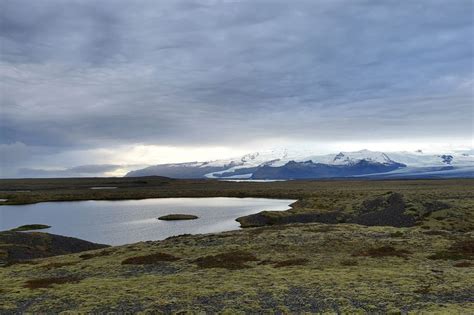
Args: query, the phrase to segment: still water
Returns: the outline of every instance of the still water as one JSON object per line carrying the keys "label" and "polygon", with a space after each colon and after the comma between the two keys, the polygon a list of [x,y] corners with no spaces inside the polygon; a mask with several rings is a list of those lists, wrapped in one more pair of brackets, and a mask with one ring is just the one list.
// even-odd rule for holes
{"label": "still water", "polygon": [[[275,210],[280,211],[287,210],[294,200],[282,200],[258,198],[159,198],[155,199],[108,201],[85,201],[47,202],[29,205],[0,206],[0,230],[5,230],[27,224],[46,224],[52,227],[42,231],[55,234],[75,237],[94,242],[113,245],[118,245],[149,240],[160,240],[171,236],[183,234],[195,234],[219,232],[238,229],[240,224],[235,221],[236,218],[266,210]],[[156,219],[160,216],[173,213],[190,214],[198,216],[198,220],[176,221],[163,221]]]}

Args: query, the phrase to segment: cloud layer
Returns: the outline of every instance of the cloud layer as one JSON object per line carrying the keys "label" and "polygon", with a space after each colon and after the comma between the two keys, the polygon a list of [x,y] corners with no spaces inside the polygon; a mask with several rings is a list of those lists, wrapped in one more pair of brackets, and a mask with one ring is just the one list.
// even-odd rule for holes
{"label": "cloud layer", "polygon": [[[473,2],[469,0],[372,1],[331,0],[311,1],[213,1],[119,1],[0,0],[0,20],[1,150],[10,152],[2,163],[10,168],[34,166],[34,159],[75,150],[89,150],[139,144],[163,146],[243,146],[249,142],[265,145],[278,139],[288,141],[387,141],[391,139],[472,139],[473,109]],[[11,159],[12,152],[31,152],[25,159]],[[58,160],[59,166],[70,167],[64,161]],[[108,162],[92,160],[87,164]]]}

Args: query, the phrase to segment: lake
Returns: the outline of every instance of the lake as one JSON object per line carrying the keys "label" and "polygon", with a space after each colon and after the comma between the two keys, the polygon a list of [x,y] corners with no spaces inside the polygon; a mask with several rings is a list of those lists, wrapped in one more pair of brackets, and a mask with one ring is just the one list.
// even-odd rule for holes
{"label": "lake", "polygon": [[[0,206],[0,230],[5,230],[27,224],[46,224],[52,227],[41,231],[56,234],[75,237],[94,242],[115,245],[119,245],[150,240],[161,240],[171,236],[183,234],[190,234],[211,233],[239,229],[239,223],[235,221],[236,218],[266,210],[272,210],[281,211],[289,209],[289,205],[296,200],[283,200],[259,198],[160,198],[137,200],[102,201],[84,201],[46,202],[28,205]],[[161,221],[156,218],[165,215],[174,213],[191,214],[200,217],[196,220],[178,221]]]}

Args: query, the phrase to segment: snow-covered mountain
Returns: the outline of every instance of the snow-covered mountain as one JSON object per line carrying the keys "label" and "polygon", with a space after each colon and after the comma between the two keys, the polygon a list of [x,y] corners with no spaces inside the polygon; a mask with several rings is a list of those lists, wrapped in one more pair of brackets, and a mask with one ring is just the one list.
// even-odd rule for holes
{"label": "snow-covered mountain", "polygon": [[332,154],[321,156],[311,156],[304,159],[309,160],[315,163],[319,163],[331,165],[352,165],[364,160],[373,163],[378,163],[387,165],[395,162],[386,154],[382,152],[375,152],[367,150],[360,150],[362,151],[350,152],[341,152],[336,155]]}
{"label": "snow-covered mountain", "polygon": [[238,158],[226,159],[204,162],[195,162],[172,164],[161,164],[130,172],[126,176],[130,177],[143,176],[165,176],[175,178],[210,178],[233,179],[301,179],[324,178],[357,177],[393,178],[408,177],[426,178],[437,177],[474,177],[474,155],[472,151],[458,152],[447,154],[426,154],[420,151],[412,152],[388,152],[388,153],[365,150],[353,152],[340,152],[336,154],[320,155],[313,154],[309,151],[291,151],[283,149],[251,153]]}

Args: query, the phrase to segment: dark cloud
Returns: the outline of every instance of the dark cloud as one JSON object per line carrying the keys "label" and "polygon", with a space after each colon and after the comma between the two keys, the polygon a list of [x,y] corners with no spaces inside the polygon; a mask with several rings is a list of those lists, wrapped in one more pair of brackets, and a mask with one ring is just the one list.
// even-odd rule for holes
{"label": "dark cloud", "polygon": [[15,143],[55,150],[85,149],[135,143],[176,146],[242,144],[250,139],[263,142],[273,138],[355,141],[394,138],[430,138],[454,137],[468,139],[472,136],[473,70],[473,2],[469,0],[443,1],[439,0],[399,1],[353,1],[349,0],[297,1],[150,1],[107,1],[0,0],[1,83],[1,143],[10,146]]}

